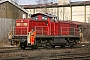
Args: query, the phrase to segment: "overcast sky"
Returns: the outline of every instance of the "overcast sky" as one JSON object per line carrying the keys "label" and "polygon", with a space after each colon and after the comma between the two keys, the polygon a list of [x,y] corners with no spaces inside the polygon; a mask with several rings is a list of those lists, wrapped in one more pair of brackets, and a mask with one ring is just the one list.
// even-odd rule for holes
{"label": "overcast sky", "polygon": [[[25,5],[32,4],[36,4],[36,0],[14,0],[17,1],[19,5]],[[90,1],[90,0],[70,0],[74,2],[75,1]],[[47,0],[51,2],[52,1],[57,2],[57,0]]]}

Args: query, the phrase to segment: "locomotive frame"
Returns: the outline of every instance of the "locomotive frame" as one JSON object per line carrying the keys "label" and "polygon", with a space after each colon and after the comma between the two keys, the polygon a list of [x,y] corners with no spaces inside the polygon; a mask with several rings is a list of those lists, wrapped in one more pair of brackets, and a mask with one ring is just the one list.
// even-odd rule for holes
{"label": "locomotive frame", "polygon": [[[12,29],[12,32],[9,32],[9,40],[11,43],[11,45],[17,45],[21,47],[21,49],[25,49],[27,47],[31,47],[32,49],[35,48],[39,47],[50,48],[55,48],[55,46],[59,46],[63,47],[68,46],[72,47],[78,43],[80,38],[78,30],[78,25],[70,22],[60,21],[58,21],[57,16],[49,14],[48,14],[36,13],[38,14],[33,14],[31,17],[31,19],[20,19],[16,20],[16,24],[15,28]],[[31,45],[30,42],[30,31],[33,27],[34,28],[37,34],[35,38],[35,40],[34,45]],[[54,18],[54,20],[51,19]],[[43,17],[44,15],[44,19]],[[20,26],[21,25],[23,26]]]}

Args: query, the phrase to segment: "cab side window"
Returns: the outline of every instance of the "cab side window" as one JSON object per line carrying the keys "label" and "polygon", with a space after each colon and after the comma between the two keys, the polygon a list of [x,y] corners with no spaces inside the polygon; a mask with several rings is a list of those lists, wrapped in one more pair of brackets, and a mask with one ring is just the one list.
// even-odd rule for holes
{"label": "cab side window", "polygon": [[28,26],[28,23],[23,23],[24,26]]}
{"label": "cab side window", "polygon": [[38,20],[38,16],[35,16],[31,18],[34,20]]}
{"label": "cab side window", "polygon": [[42,20],[47,20],[47,16],[43,15],[42,16]]}
{"label": "cab side window", "polygon": [[20,23],[16,23],[16,26],[20,26]]}
{"label": "cab side window", "polygon": [[50,19],[51,22],[58,22],[57,19],[58,18],[52,17]]}

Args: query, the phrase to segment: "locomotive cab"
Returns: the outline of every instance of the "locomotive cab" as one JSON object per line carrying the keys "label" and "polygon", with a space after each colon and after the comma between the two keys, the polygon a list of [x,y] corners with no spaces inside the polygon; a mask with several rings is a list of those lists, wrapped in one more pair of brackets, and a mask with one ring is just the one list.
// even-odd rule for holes
{"label": "locomotive cab", "polygon": [[[37,35],[55,35],[55,26],[57,26],[57,25],[55,25],[56,22],[58,24],[58,19],[56,15],[51,15],[51,14],[42,14],[42,13],[33,14],[31,17],[32,20],[31,21],[35,21],[33,23],[38,22],[36,24],[34,24],[35,26],[31,26],[31,28],[34,28],[37,34]],[[41,32],[40,34],[38,33]],[[32,24],[33,25],[33,24]],[[57,29],[58,29],[58,28]],[[42,32],[41,31],[42,31]],[[54,31],[54,32],[53,31]],[[58,32],[57,32],[58,33]]]}

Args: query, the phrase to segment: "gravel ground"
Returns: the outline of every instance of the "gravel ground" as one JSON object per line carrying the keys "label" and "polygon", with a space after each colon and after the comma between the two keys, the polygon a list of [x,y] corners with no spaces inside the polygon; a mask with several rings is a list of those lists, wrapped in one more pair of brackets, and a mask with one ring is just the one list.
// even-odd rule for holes
{"label": "gravel ground", "polygon": [[[87,44],[78,44],[77,47],[71,48],[67,48],[69,47],[63,48],[57,47],[54,49],[40,49],[32,50],[28,48],[26,50],[22,50],[16,47],[14,48],[10,48],[0,49],[0,58],[3,60],[8,60],[6,59],[11,60],[9,59],[14,60],[21,60],[19,59],[23,60],[24,57],[24,60],[49,60],[50,58],[50,56],[60,54],[73,53],[79,53],[86,52],[90,52],[90,44],[89,43]],[[8,44],[7,46],[9,46]],[[5,46],[6,48],[6,45]]]}

